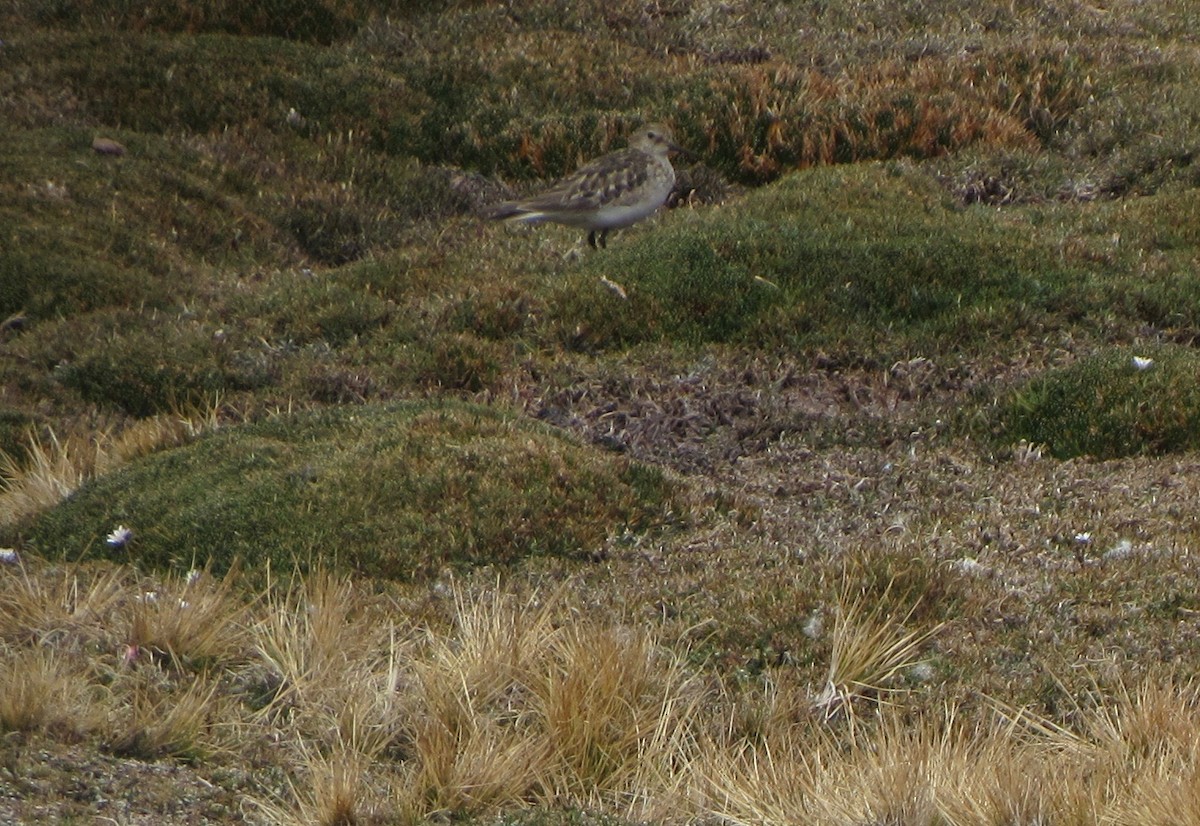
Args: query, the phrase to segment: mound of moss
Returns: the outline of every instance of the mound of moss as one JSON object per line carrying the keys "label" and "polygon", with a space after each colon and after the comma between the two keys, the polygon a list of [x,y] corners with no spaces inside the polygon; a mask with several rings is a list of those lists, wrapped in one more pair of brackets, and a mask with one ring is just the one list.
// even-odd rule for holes
{"label": "mound of moss", "polygon": [[[42,515],[31,527],[30,539],[44,555],[102,556],[159,569],[208,564],[223,571],[238,557],[252,570],[320,564],[351,568],[368,575],[408,580],[452,567],[515,563],[531,555],[589,556],[599,552],[608,536],[667,524],[681,507],[676,490],[659,470],[584,446],[551,430],[490,408],[457,403],[424,403],[332,409],[220,431],[181,448],[156,454],[88,483],[60,506]],[[119,524],[130,527],[134,537],[126,548],[110,548],[104,537]]]}
{"label": "mound of moss", "polygon": [[552,309],[561,339],[576,346],[599,349],[648,341],[725,342],[805,349],[845,350],[867,358],[900,358],[943,350],[978,353],[1000,345],[1021,329],[1046,323],[1068,294],[1076,312],[1097,300],[1034,240],[1014,236],[995,212],[958,207],[926,177],[899,163],[810,169],[753,192],[738,204],[704,213],[671,212],[655,230],[632,233],[612,243],[606,255],[592,255],[578,273],[564,279]]}
{"label": "mound of moss", "polygon": [[1056,458],[1087,456],[1103,459],[1149,454],[1153,455],[1200,449],[1200,355],[1190,348],[1168,346],[1149,348],[1112,348],[1034,379],[1013,393],[999,411],[1004,439],[1045,445]]}

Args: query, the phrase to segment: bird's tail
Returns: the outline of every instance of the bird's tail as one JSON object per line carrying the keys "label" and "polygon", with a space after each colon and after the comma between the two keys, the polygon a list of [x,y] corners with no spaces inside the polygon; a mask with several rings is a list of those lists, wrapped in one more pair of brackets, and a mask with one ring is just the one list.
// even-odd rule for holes
{"label": "bird's tail", "polygon": [[484,217],[493,220],[509,220],[524,223],[536,223],[544,220],[544,215],[540,212],[532,210],[515,201],[506,201],[487,208],[483,211]]}

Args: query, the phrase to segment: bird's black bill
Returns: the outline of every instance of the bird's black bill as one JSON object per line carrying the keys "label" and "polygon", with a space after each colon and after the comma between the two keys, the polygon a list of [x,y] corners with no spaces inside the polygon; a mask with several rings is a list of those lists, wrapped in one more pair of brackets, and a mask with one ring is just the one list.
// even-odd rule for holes
{"label": "bird's black bill", "polygon": [[668,148],[681,156],[686,160],[690,162],[695,162],[699,160],[697,155],[679,145],[672,142],[668,144]]}

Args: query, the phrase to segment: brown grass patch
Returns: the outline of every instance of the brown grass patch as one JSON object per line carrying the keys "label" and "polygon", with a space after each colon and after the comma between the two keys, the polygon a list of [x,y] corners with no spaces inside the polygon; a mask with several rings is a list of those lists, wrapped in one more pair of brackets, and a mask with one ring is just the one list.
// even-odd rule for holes
{"label": "brown grass patch", "polygon": [[[121,624],[173,628],[175,613],[152,608],[199,584],[157,583],[157,602],[145,600],[149,583],[117,568],[89,580],[77,569],[69,576],[34,559],[22,576],[10,570],[3,581],[60,603],[68,591],[89,617],[72,627],[61,607],[39,613],[16,606],[22,620],[7,631],[0,677],[0,726],[30,736],[71,740],[100,738],[107,752],[132,759],[268,766],[281,773],[253,795],[271,822],[340,824],[449,816],[479,819],[526,807],[577,807],[630,819],[675,822],[714,816],[745,824],[836,823],[1172,823],[1171,814],[1197,810],[1193,778],[1200,765],[1200,697],[1193,683],[1154,673],[1106,688],[1100,679],[1059,719],[1003,704],[931,706],[893,683],[927,635],[886,614],[887,593],[868,608],[843,580],[833,597],[830,648],[822,665],[842,704],[827,705],[794,667],[777,666],[748,683],[730,683],[660,641],[654,630],[586,615],[569,582],[552,594],[485,580],[433,590],[435,604],[371,592],[345,578],[322,573],[240,602],[225,589],[210,585],[232,614],[242,611],[254,645],[203,647],[183,629],[166,657],[121,657]],[[194,676],[175,667],[202,649],[205,672]]]}

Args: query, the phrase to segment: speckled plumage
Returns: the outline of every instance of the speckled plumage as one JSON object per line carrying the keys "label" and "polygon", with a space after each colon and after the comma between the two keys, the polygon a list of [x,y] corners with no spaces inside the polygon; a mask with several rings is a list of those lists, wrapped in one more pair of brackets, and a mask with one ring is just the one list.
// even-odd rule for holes
{"label": "speckled plumage", "polygon": [[629,148],[610,153],[590,162],[546,191],[528,198],[501,203],[490,210],[489,217],[534,224],[550,221],[589,230],[588,241],[592,247],[604,247],[609,230],[627,227],[653,214],[667,199],[676,180],[669,158],[670,151],[680,151],[667,127],[657,124],[641,127],[631,138]]}

